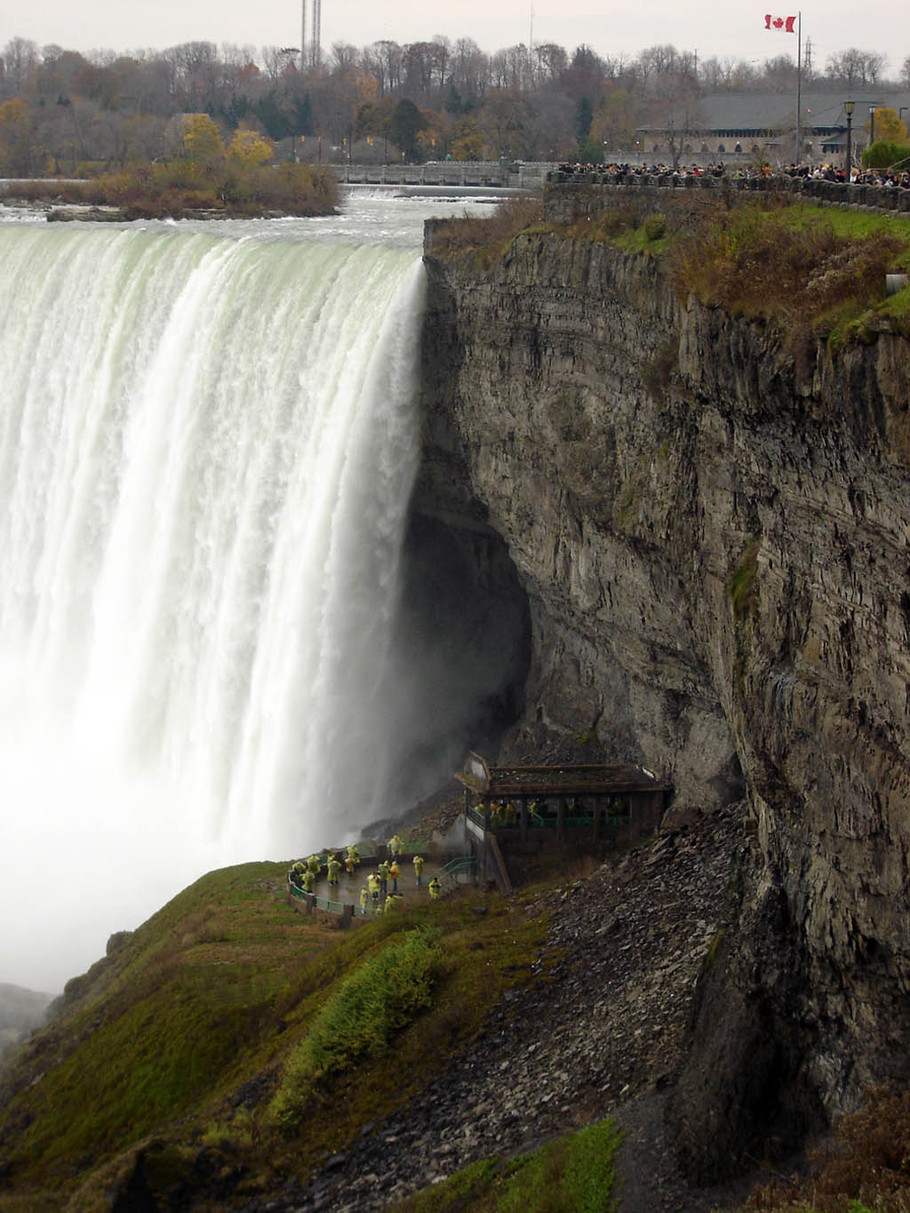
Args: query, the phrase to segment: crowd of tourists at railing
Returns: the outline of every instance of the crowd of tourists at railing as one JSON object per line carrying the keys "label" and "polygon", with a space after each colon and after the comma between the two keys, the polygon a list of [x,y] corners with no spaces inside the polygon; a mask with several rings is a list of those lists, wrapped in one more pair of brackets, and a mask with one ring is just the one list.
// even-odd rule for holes
{"label": "crowd of tourists at railing", "polygon": [[[547,176],[550,182],[571,181],[599,184],[634,184],[640,180],[660,179],[689,184],[704,179],[711,181],[754,181],[784,178],[847,183],[846,169],[828,164],[816,165],[792,164],[775,168],[768,165],[738,165],[731,169],[721,161],[703,166],[694,164],[674,166],[661,162],[637,165],[615,162],[607,164],[583,163],[562,163]],[[850,184],[910,189],[910,169],[853,169],[850,176]]]}
{"label": "crowd of tourists at railing", "polygon": [[[297,860],[287,873],[288,886],[294,896],[310,900],[312,906],[318,903],[316,892],[317,882],[325,877],[329,892],[322,909],[342,905],[338,897],[342,870],[349,881],[357,878],[362,861],[361,849],[356,843],[345,848],[312,854],[305,860]],[[386,846],[386,856],[371,865],[359,893],[359,905],[354,906],[355,914],[362,917],[392,912],[404,906],[406,897],[399,890],[399,881],[404,888],[405,845],[397,832]],[[441,892],[441,882],[435,873],[425,887],[423,881],[425,857],[420,850],[414,849],[411,861],[413,872],[413,887],[421,894],[425,888],[430,900],[437,900]]]}

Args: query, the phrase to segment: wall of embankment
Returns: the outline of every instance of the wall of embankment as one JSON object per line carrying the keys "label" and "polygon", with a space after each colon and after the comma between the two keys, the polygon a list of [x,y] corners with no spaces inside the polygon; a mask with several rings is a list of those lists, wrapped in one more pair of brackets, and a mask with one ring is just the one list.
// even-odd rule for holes
{"label": "wall of embankment", "polygon": [[529,603],[531,649],[522,716],[503,747],[510,757],[585,756],[641,763],[676,785],[673,824],[747,796],[754,824],[754,845],[738,862],[727,927],[715,942],[699,985],[687,1062],[678,1077],[670,1111],[677,1142],[691,1173],[705,1180],[768,1148],[785,1149],[877,1083],[910,1078],[910,812],[910,342],[886,327],[833,353],[821,339],[796,352],[772,329],[678,297],[656,261],[552,232],[524,235],[490,268],[434,256],[430,228],[426,256],[429,284],[424,365],[425,456],[414,509],[503,543]]}

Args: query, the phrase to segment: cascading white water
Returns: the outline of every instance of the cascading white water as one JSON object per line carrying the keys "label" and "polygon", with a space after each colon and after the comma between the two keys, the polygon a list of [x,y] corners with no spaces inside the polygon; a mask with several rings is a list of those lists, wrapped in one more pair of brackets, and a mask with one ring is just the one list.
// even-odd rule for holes
{"label": "cascading white water", "polygon": [[274,230],[156,228],[152,230],[0,224],[0,799],[3,833],[0,855],[0,980],[53,989],[98,956],[111,929],[132,926],[200,872],[231,861],[296,855],[344,836],[380,811],[391,726],[380,695],[397,597],[398,552],[418,453],[413,387],[422,279],[418,249],[274,238]]}

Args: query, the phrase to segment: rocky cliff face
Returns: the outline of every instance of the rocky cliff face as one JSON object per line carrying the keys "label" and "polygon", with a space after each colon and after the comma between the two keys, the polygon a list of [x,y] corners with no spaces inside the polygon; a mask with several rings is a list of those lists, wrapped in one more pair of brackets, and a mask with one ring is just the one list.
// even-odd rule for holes
{"label": "rocky cliff face", "polygon": [[834,354],[810,342],[795,353],[765,327],[677,298],[655,262],[587,242],[544,234],[522,237],[488,273],[427,257],[430,286],[425,351],[425,459],[415,513],[503,539],[529,605],[532,641],[523,716],[507,742],[512,754],[544,753],[549,745],[595,746],[606,757],[639,762],[675,783],[673,814],[709,813],[747,793],[756,843],[735,890],[739,911],[705,966],[688,1059],[679,1073],[672,1120],[689,1171],[705,1179],[777,1140],[781,1148],[856,1099],[867,1084],[910,1076],[910,942],[908,884],[910,749],[910,347],[889,331]]}

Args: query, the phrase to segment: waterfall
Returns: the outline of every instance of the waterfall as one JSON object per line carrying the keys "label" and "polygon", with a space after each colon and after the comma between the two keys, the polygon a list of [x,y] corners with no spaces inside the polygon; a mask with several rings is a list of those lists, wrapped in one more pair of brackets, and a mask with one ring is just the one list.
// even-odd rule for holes
{"label": "waterfall", "polygon": [[[0,911],[4,924],[23,920],[23,936],[0,943],[0,980],[55,985],[100,955],[108,932],[132,925],[205,869],[240,860],[292,857],[343,838],[382,811],[392,720],[384,709],[400,545],[419,450],[413,395],[423,271],[417,250],[330,241],[307,243],[226,229],[56,227],[0,224],[0,765],[4,837],[0,860]],[[38,959],[47,950],[65,954],[65,964]]]}

